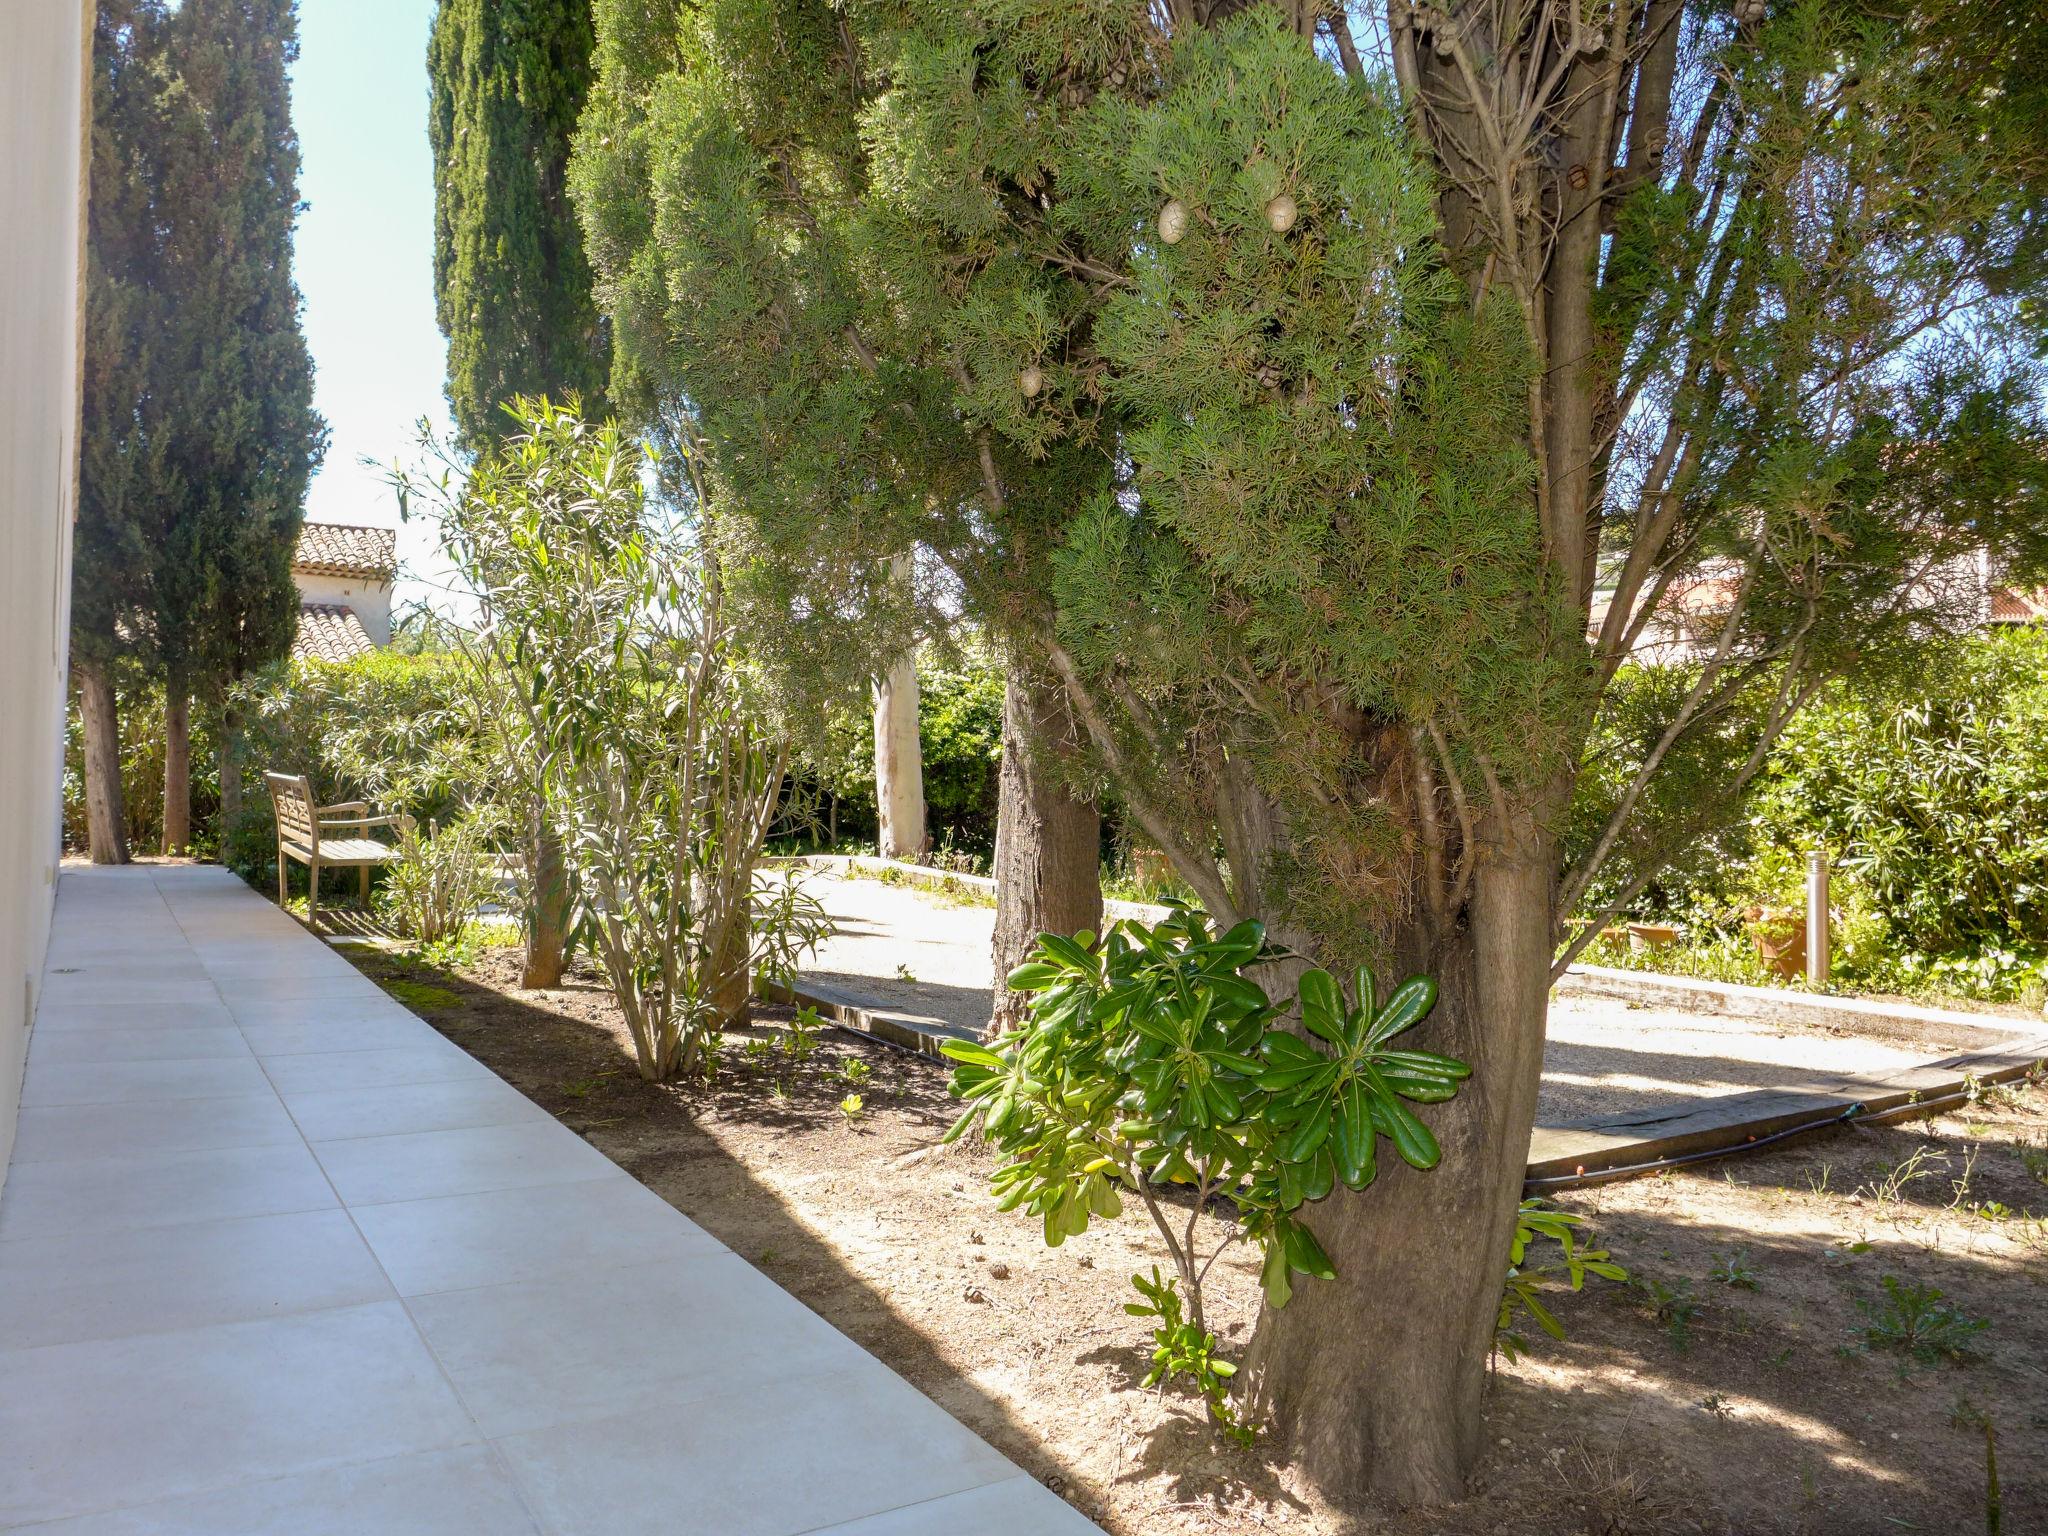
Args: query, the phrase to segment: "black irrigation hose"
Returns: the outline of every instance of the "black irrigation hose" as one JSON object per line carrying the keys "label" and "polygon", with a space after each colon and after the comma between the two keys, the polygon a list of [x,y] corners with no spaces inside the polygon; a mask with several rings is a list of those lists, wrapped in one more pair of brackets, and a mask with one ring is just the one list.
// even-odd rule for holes
{"label": "black irrigation hose", "polygon": [[1926,1112],[1953,1102],[1968,1099],[1976,1089],[1964,1088],[1931,1098],[1915,1100],[1873,1112],[1860,1102],[1820,1118],[1726,1147],[1702,1149],[1638,1163],[1569,1174],[1524,1178],[1524,1195],[1551,1190],[1585,1187],[1764,1148],[1785,1139],[1823,1129],[1855,1123],[1878,1123],[1897,1116]]}

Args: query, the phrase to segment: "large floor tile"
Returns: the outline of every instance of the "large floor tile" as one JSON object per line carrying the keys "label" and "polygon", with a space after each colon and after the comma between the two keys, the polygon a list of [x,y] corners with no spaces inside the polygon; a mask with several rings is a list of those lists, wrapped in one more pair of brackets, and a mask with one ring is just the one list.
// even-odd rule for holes
{"label": "large floor tile", "polygon": [[253,1051],[261,1057],[386,1049],[429,1048],[442,1044],[442,1038],[420,1019],[389,1004],[372,1013],[367,1010],[362,1017],[344,1020],[311,1020],[294,1023],[244,1024],[241,1031]]}
{"label": "large floor tile", "polygon": [[318,1143],[312,1147],[345,1205],[354,1206],[625,1177],[616,1164],[556,1122],[526,1122],[517,1124],[410,1133]]}
{"label": "large floor tile", "polygon": [[713,1398],[495,1440],[529,1504],[549,1531],[572,1536],[788,1536],[1009,1478],[1015,1467],[884,1368],[870,1361],[865,1368],[770,1386],[739,1385]]}
{"label": "large floor tile", "polygon": [[624,1412],[827,1371],[860,1358],[859,1347],[729,1251],[683,1261],[580,1273],[558,1279],[419,1296],[410,1303],[415,1318],[479,1425],[492,1437],[618,1415]]}
{"label": "large floor tile", "polygon": [[141,967],[128,974],[93,977],[84,972],[46,971],[40,996],[54,1007],[146,1004],[164,997],[167,988],[189,989],[197,995],[214,996],[213,984],[196,965],[189,970]]}
{"label": "large floor tile", "polygon": [[345,1211],[325,1210],[0,1242],[0,1350],[259,1319],[391,1299],[392,1289]]}
{"label": "large floor tile", "polygon": [[323,1173],[305,1146],[279,1145],[186,1152],[156,1156],[31,1163],[14,1166],[0,1195],[0,1241],[330,1208],[339,1203]]}
{"label": "large floor tile", "polygon": [[304,1004],[330,1005],[374,1000],[384,995],[376,985],[350,968],[347,975],[327,971],[220,982],[223,996],[238,1015],[265,1007]]}
{"label": "large floor tile", "polygon": [[605,1267],[675,1261],[722,1250],[721,1245],[634,1180],[621,1177],[568,1185],[555,1185],[360,1207],[352,1214],[402,1296],[580,1274],[591,1274]]}
{"label": "large floor tile", "polygon": [[167,1153],[251,1146],[298,1145],[300,1132],[267,1082],[260,1093],[226,1098],[171,1100],[136,1103],[24,1107],[18,1122],[12,1161],[16,1164],[125,1156],[160,1156]]}
{"label": "large floor tile", "polygon": [[15,1351],[0,1357],[0,1447],[0,1522],[20,1523],[97,1511],[375,1458],[445,1448],[474,1440],[473,1427],[398,1302],[390,1302],[284,1318]]}
{"label": "large floor tile", "polygon": [[234,1027],[237,1022],[224,1003],[211,993],[179,993],[165,992],[147,1001],[104,1004],[55,1004],[45,998],[39,1001],[34,1029],[39,1034],[101,1030],[132,1031],[210,1027]]}
{"label": "large floor tile", "polygon": [[982,1536],[1099,1536],[1099,1528],[1030,1477],[1021,1475],[960,1493],[947,1495],[818,1531],[813,1536]]}
{"label": "large floor tile", "polygon": [[30,1064],[217,1059],[251,1056],[252,1052],[241,1030],[229,1025],[203,1027],[34,1031],[29,1056]]}
{"label": "large floor tile", "polygon": [[376,1460],[26,1528],[41,1536],[534,1536],[538,1532],[494,1452],[487,1445]]}
{"label": "large floor tile", "polygon": [[269,1083],[254,1056],[235,1058],[44,1063],[25,1078],[21,1098],[23,1106],[133,1102],[159,1100],[216,1098],[261,1093]]}
{"label": "large floor tile", "polygon": [[276,1056],[264,1059],[263,1068],[280,1094],[320,1089],[337,1090],[463,1079],[482,1079],[494,1077],[486,1068],[454,1046],[441,1042],[416,1047]]}
{"label": "large floor tile", "polygon": [[284,1103],[306,1139],[313,1142],[528,1122],[552,1122],[552,1117],[519,1092],[492,1075],[359,1089],[315,1089],[284,1094]]}

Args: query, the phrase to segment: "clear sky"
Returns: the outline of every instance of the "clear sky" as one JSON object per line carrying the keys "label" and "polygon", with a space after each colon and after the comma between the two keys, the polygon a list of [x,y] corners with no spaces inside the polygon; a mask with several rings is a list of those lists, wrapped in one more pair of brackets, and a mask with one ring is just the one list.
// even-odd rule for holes
{"label": "clear sky", "polygon": [[[426,415],[445,431],[444,343],[434,320],[432,273],[432,167],[426,132],[427,90],[424,59],[435,0],[300,0],[300,57],[292,76],[294,115],[303,157],[300,186],[306,204],[295,239],[295,275],[305,297],[304,324],[316,370],[316,404],[331,428],[327,458],[311,484],[307,514],[312,520],[398,525],[396,502],[382,477],[395,457],[413,458],[417,420]],[[416,520],[400,533],[400,602],[432,594],[446,578],[430,529]]]}

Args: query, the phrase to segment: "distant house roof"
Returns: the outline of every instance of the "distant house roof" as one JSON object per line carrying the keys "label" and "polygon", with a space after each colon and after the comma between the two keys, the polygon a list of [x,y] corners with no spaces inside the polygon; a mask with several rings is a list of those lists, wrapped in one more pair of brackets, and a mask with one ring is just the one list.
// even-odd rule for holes
{"label": "distant house roof", "polygon": [[377,647],[354,610],[341,604],[301,604],[299,625],[292,649],[292,659],[343,662]]}
{"label": "distant house roof", "polygon": [[2048,589],[2025,590],[2007,587],[1994,587],[1990,594],[1990,623],[2029,623],[2048,618]]}
{"label": "distant house roof", "polygon": [[293,559],[293,571],[311,574],[353,576],[389,581],[396,575],[396,529],[333,523],[307,522],[302,527]]}

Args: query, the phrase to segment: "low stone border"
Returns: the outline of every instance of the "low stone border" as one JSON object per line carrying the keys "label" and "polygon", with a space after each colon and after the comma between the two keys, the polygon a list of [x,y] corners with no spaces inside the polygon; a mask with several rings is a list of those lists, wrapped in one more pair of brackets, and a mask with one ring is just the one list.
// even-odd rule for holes
{"label": "low stone border", "polygon": [[[961,893],[972,892],[993,904],[998,886],[993,878],[943,870],[930,866],[860,855],[808,854],[763,859],[763,864],[815,868],[849,877],[880,878],[890,874],[910,884],[945,892]],[[1104,898],[1105,917],[1155,923],[1164,920],[1171,910],[1163,906]]]}
{"label": "low stone border", "polygon": [[1605,997],[1649,1007],[1717,1014],[1776,1023],[1843,1030],[1874,1037],[1928,1040],[1964,1049],[1988,1047],[2023,1036],[2038,1028],[2025,1018],[1710,981],[1628,969],[1583,965],[1572,967],[1553,987],[1558,994]]}
{"label": "low stone border", "polygon": [[[1761,1090],[1537,1127],[1532,1133],[1525,1176],[1527,1192],[1533,1194],[1647,1173],[1666,1161],[1733,1153],[1780,1133],[1841,1123],[1854,1108],[1862,1118],[1908,1114],[1924,1103],[1929,1113],[1974,1083],[1988,1084],[2017,1079],[2048,1063],[2048,1033],[2008,1036],[1998,1045],[1876,1075],[1846,1075],[1809,1090]],[[932,1018],[865,1002],[848,990],[805,978],[790,987],[763,983],[759,994],[768,1001],[813,1008],[837,1026],[939,1061],[945,1039],[979,1039],[978,1033]]]}
{"label": "low stone border", "polygon": [[850,992],[802,977],[792,986],[763,981],[756,988],[757,995],[770,1002],[812,1008],[835,1025],[935,1059],[941,1059],[940,1044],[949,1039],[979,1041],[981,1033],[945,1023],[937,1018],[891,1009],[863,1001]]}
{"label": "low stone border", "polygon": [[1623,1177],[1667,1160],[1730,1153],[1783,1132],[1840,1122],[1856,1109],[1857,1119],[1908,1114],[1924,1104],[1929,1112],[1976,1084],[1989,1084],[2021,1078],[2048,1062],[2048,1033],[2010,1037],[1998,1047],[1964,1053],[1879,1074],[1847,1075],[1810,1089],[1755,1091],[1538,1127],[1532,1135],[1527,1177],[1530,1193]]}

